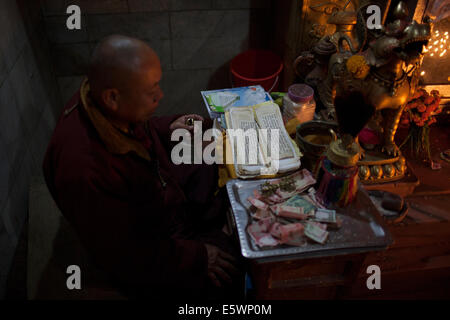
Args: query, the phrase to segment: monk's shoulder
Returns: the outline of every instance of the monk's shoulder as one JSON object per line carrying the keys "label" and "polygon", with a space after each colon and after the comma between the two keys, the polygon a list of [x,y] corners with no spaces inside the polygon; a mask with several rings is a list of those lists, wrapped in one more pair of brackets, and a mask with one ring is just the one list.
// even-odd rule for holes
{"label": "monk's shoulder", "polygon": [[111,156],[96,133],[95,128],[83,116],[80,112],[79,106],[66,115],[64,111],[58,121],[50,141],[47,153],[54,167],[58,168],[60,173],[66,175],[70,173],[77,175],[87,174],[90,171],[101,173],[108,170],[108,166]]}

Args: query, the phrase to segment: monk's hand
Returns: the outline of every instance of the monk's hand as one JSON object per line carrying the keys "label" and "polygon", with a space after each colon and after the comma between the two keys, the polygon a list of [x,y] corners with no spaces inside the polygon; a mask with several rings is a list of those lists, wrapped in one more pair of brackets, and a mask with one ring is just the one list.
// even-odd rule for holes
{"label": "monk's hand", "polygon": [[191,131],[194,129],[194,121],[203,121],[204,119],[200,115],[192,114],[188,114],[190,115],[185,115],[180,117],[173,122],[170,126],[170,130],[173,131],[173,130],[182,128]]}
{"label": "monk's hand", "polygon": [[208,259],[208,276],[215,286],[221,287],[223,283],[231,283],[232,281],[231,275],[240,273],[239,272],[234,265],[236,261],[234,257],[215,246],[207,244],[205,246],[207,251]]}

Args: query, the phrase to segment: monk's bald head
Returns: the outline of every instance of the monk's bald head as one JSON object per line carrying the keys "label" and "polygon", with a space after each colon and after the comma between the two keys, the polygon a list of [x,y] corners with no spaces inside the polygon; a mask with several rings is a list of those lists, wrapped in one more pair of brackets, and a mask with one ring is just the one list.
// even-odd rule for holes
{"label": "monk's bald head", "polygon": [[159,59],[155,52],[144,42],[138,39],[117,35],[113,35],[102,40],[95,49],[92,55],[90,63],[88,76],[92,92],[97,95],[103,90],[107,88],[118,88],[122,90],[126,90],[128,86],[134,82],[134,76],[152,65],[159,65]]}
{"label": "monk's bald head", "polygon": [[134,38],[118,35],[113,35],[102,40],[95,49],[92,55],[89,67],[88,76],[92,97],[108,112],[112,112],[114,116],[132,121],[137,121],[144,116],[144,113],[153,113],[162,97],[162,92],[158,85],[161,75],[160,61],[156,53],[143,41]]}

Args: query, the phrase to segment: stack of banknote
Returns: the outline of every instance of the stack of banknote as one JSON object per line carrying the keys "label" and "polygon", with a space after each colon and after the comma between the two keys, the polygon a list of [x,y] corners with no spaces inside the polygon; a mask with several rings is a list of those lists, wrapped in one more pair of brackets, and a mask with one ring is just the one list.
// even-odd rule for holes
{"label": "stack of banknote", "polygon": [[327,227],[332,229],[339,228],[342,224],[342,220],[338,216],[335,210],[326,209],[316,201],[314,188],[312,187],[316,182],[309,171],[304,169],[285,178],[270,181],[263,184],[253,192],[253,196],[248,197],[246,205],[251,217],[251,223],[247,226],[247,231],[258,247],[272,247],[280,245],[305,246],[310,241],[323,244],[327,241],[329,233]]}

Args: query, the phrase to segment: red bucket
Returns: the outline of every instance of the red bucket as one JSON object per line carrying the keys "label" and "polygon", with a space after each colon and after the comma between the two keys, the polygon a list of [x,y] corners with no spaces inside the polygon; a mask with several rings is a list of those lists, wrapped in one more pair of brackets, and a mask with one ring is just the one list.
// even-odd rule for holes
{"label": "red bucket", "polygon": [[230,68],[232,76],[232,87],[240,87],[254,85],[260,85],[268,92],[278,89],[280,74],[283,68],[283,64],[281,58],[272,52],[264,50],[248,50],[238,55],[231,61]]}

